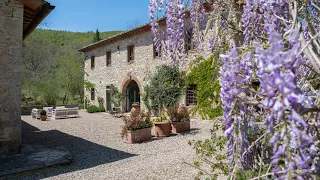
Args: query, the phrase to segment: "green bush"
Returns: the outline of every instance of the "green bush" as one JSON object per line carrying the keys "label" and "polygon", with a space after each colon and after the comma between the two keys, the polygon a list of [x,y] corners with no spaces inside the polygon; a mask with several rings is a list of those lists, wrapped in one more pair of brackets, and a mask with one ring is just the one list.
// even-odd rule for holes
{"label": "green bush", "polygon": [[143,101],[147,103],[149,98],[150,106],[148,103],[148,107],[149,107],[156,113],[160,113],[163,109],[168,107],[171,105],[175,104],[179,99],[182,94],[185,82],[184,79],[184,74],[180,71],[178,67],[165,65],[164,65],[157,67],[157,70],[151,77],[149,84],[145,90],[148,97],[143,97]]}
{"label": "green bush", "polygon": [[104,107],[103,106],[99,106],[98,109],[99,112],[105,112],[106,111]]}
{"label": "green bush", "polygon": [[186,85],[190,85],[194,84],[197,85],[197,92],[196,90],[197,98],[197,103],[196,107],[191,110],[192,114],[199,113],[203,119],[212,119],[222,115],[222,110],[220,96],[220,87],[219,80],[217,80],[217,76],[219,71],[220,62],[217,56],[213,55],[210,58],[206,59],[199,57],[192,62],[197,64],[192,64],[191,71],[187,74],[186,81]]}
{"label": "green bush", "polygon": [[40,115],[46,115],[46,111],[45,110],[41,110],[40,113]]}
{"label": "green bush", "polygon": [[92,105],[94,106],[91,106],[87,107],[86,111],[89,113],[101,112],[105,112],[105,108],[103,106],[99,106],[99,107]]}

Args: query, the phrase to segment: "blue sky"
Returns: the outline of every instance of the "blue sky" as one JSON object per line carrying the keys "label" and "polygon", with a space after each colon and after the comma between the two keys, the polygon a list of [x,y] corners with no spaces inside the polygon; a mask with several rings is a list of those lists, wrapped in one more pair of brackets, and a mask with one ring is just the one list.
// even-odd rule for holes
{"label": "blue sky", "polygon": [[124,30],[131,29],[134,25],[139,24],[144,24],[149,21],[148,12],[148,6],[150,0],[45,0],[56,7],[46,18],[43,22],[47,22],[50,26],[42,28],[48,29],[63,30],[77,32],[95,31],[97,28],[101,31]]}

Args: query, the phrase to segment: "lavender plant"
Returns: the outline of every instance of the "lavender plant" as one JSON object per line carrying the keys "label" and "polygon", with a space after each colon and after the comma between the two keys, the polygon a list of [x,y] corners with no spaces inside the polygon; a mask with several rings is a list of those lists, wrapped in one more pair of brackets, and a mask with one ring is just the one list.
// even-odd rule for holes
{"label": "lavender plant", "polygon": [[[251,0],[243,1],[223,0],[211,1],[191,0],[190,5],[178,0],[170,0],[164,1],[151,0],[150,16],[155,42],[159,42],[161,37],[157,35],[159,28],[153,15],[160,4],[166,5],[167,25],[165,42],[172,61],[177,65],[183,58],[183,36],[186,29],[185,8],[189,7],[190,16],[194,31],[193,35],[202,48],[207,42],[213,53],[220,53],[222,64],[219,77],[221,88],[220,95],[223,108],[223,118],[225,125],[226,146],[230,179],[317,179],[320,174],[320,134],[319,130],[320,122],[320,27],[320,2],[316,0]],[[217,178],[214,174],[211,178]]]}

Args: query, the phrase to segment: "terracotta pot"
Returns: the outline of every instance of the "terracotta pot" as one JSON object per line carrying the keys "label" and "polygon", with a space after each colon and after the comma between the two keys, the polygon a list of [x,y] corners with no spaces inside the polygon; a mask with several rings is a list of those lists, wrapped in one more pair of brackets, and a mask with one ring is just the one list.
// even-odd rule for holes
{"label": "terracotta pot", "polygon": [[160,136],[164,137],[163,136],[167,137],[170,136],[171,130],[171,126],[169,121],[167,120],[165,120],[161,122],[154,122],[154,132],[156,137]]}
{"label": "terracotta pot", "polygon": [[172,132],[174,133],[178,133],[186,131],[190,131],[190,121],[185,121],[184,123],[180,122],[172,122],[171,127],[172,125]]}
{"label": "terracotta pot", "polygon": [[131,112],[133,112],[137,110],[138,111],[140,111],[140,108],[138,104],[132,104],[132,107]]}
{"label": "terracotta pot", "polygon": [[47,117],[47,115],[40,115],[40,120],[42,121],[46,121]]}
{"label": "terracotta pot", "polygon": [[134,143],[138,143],[150,140],[152,138],[151,133],[151,127],[149,128],[140,129],[133,131],[128,131],[127,133],[127,137],[124,138],[126,143],[130,143],[130,144]]}

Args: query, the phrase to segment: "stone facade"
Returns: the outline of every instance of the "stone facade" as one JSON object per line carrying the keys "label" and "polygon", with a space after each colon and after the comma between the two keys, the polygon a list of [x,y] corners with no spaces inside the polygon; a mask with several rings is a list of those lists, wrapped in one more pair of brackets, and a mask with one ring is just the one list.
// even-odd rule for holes
{"label": "stone facade", "polygon": [[[137,83],[141,94],[144,92],[143,86],[148,80],[151,73],[155,71],[156,67],[163,64],[169,64],[170,60],[156,57],[154,58],[153,38],[151,32],[147,31],[119,41],[106,45],[101,46],[85,52],[84,54],[85,58],[85,71],[86,73],[85,80],[95,84],[95,99],[91,100],[90,92],[85,91],[85,96],[90,100],[90,105],[98,105],[98,97],[102,97],[104,100],[104,105],[106,108],[106,87],[112,84],[125,96],[128,83],[133,80]],[[134,45],[134,63],[128,63],[128,56],[127,47],[133,45]],[[188,67],[189,62],[196,56],[196,53],[189,52],[189,58],[184,63],[184,70]],[[111,51],[111,66],[106,66],[106,52],[108,52]],[[209,47],[205,47],[204,57],[208,57],[210,54]],[[91,69],[91,56],[95,56],[95,67]],[[125,111],[126,100],[125,97],[122,101],[122,111]],[[185,96],[181,96],[180,103],[185,104]],[[140,98],[141,104],[143,108],[143,101]]]}
{"label": "stone facade", "polygon": [[21,94],[21,78],[22,50],[23,28],[23,3],[19,0],[1,0],[0,3],[0,71],[0,157],[19,153],[21,148],[21,120],[20,116]]}

